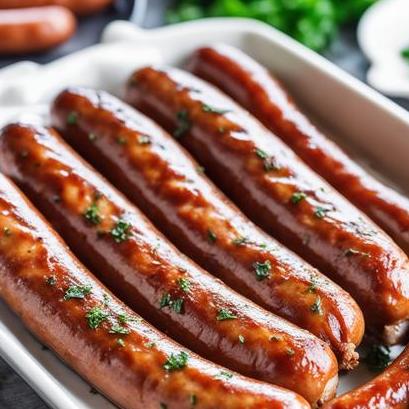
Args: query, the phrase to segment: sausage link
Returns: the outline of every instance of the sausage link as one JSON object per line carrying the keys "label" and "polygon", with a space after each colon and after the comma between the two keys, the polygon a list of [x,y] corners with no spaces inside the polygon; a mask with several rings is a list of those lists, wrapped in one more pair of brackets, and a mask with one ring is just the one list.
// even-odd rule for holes
{"label": "sausage link", "polygon": [[382,373],[374,379],[368,382],[362,386],[335,399],[327,403],[323,409],[407,409],[409,406],[409,349],[408,345],[398,358]]}
{"label": "sausage link", "polygon": [[387,235],[311,170],[279,139],[233,101],[208,84],[188,73],[177,69],[158,69],[149,67],[136,71],[127,85],[127,100],[156,119],[175,135],[184,146],[202,162],[211,177],[242,209],[251,218],[286,245],[298,253],[351,293],[362,309],[368,325],[378,335],[383,333],[389,342],[396,342],[400,335],[407,330],[409,313],[409,259]]}
{"label": "sausage link", "polygon": [[86,15],[94,13],[99,11],[111,4],[113,0],[0,0],[0,9],[26,8],[33,7],[41,7],[55,5],[66,7],[77,14],[82,15]]}
{"label": "sausage link", "polygon": [[188,69],[200,77],[216,85],[259,119],[265,126],[271,130],[295,151],[298,156],[347,198],[376,222],[381,227],[409,254],[409,199],[381,183],[351,159],[345,152],[318,129],[311,122],[299,109],[278,81],[260,64],[239,50],[226,45],[218,45],[197,50],[188,63]]}
{"label": "sausage link", "polygon": [[73,34],[76,27],[76,23],[74,15],[68,10],[62,7],[54,6],[49,7],[33,8],[18,10],[4,10],[0,11],[0,55],[5,54],[18,54],[43,51],[61,44],[69,39]]}
{"label": "sausage link", "polygon": [[[102,92],[80,89],[71,89],[59,94],[53,106],[54,122],[64,133],[68,141],[110,178],[113,183],[130,197],[160,229],[168,235],[180,249],[231,286],[260,305],[310,331],[330,343],[337,355],[343,368],[351,368],[356,365],[358,356],[354,349],[361,340],[364,328],[362,313],[349,295],[310,266],[259,229],[251,222],[204,176],[194,160],[168,135],[149,120],[112,96]],[[75,125],[66,120],[72,115],[79,116]],[[319,302],[319,310],[312,307]],[[139,145],[132,141],[142,141]]]}
{"label": "sausage link", "polygon": [[313,404],[334,396],[337,380],[337,365],[335,357],[327,345],[311,334],[262,309],[234,292],[178,252],[139,211],[67,146],[55,131],[38,126],[11,124],[1,133],[2,170],[17,182],[80,257],[123,300],[146,319],[200,354],[225,366],[261,380],[278,384],[298,392]]}
{"label": "sausage link", "polygon": [[293,408],[307,409],[309,406],[304,399],[294,393],[278,387],[251,380],[232,373],[199,357],[172,341],[145,322],[116,298],[82,266],[48,224],[9,180],[0,174],[0,296],[21,318],[31,331],[83,377],[109,398],[124,409],[190,409],[195,401],[195,408],[217,409],[221,407],[235,409]]}

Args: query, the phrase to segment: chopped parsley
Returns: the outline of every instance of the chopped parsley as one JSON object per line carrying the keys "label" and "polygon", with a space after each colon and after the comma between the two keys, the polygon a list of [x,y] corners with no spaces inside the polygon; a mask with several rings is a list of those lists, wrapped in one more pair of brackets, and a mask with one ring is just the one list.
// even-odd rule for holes
{"label": "chopped parsley", "polygon": [[244,236],[240,236],[232,240],[232,244],[234,244],[236,246],[240,246],[245,244],[248,243],[248,238]]}
{"label": "chopped parsley", "polygon": [[310,293],[315,293],[317,289],[318,285],[317,287],[318,282],[317,277],[315,275],[311,275],[310,280],[309,287],[308,285],[307,292]]}
{"label": "chopped parsley", "polygon": [[245,343],[245,337],[243,335],[239,335],[238,338],[240,343],[243,344]]}
{"label": "chopped parsley", "polygon": [[216,242],[217,238],[216,234],[211,230],[209,228],[208,233],[208,238],[209,242],[213,242],[212,243]]}
{"label": "chopped parsley", "polygon": [[231,111],[228,109],[221,109],[214,107],[211,106],[207,104],[202,104],[202,108],[203,112],[219,114],[222,115],[229,112]]}
{"label": "chopped parsley", "polygon": [[278,165],[276,163],[275,159],[271,156],[268,155],[264,150],[257,148],[256,147],[255,152],[258,157],[263,160],[264,170],[267,172],[271,170],[275,170],[278,169]]}
{"label": "chopped parsley", "polygon": [[130,237],[131,233],[130,231],[132,226],[130,223],[126,222],[123,220],[118,220],[118,221],[115,226],[111,231],[111,234],[113,238],[116,243],[120,243],[127,240]]}
{"label": "chopped parsley", "polygon": [[264,262],[255,262],[253,265],[255,272],[257,281],[261,281],[269,277],[271,273],[271,263],[268,259]]}
{"label": "chopped parsley", "polygon": [[150,349],[155,347],[156,345],[156,343],[154,342],[148,342],[144,344],[145,347]]}
{"label": "chopped parsley", "polygon": [[73,111],[69,113],[67,117],[66,122],[69,125],[75,125],[77,123],[78,119],[78,113],[74,111]]}
{"label": "chopped parsley", "polygon": [[88,321],[88,324],[91,329],[95,329],[99,327],[103,321],[104,321],[108,318],[109,314],[101,309],[100,307],[93,307],[86,315],[86,317]]}
{"label": "chopped parsley", "polygon": [[163,365],[163,367],[167,372],[171,372],[175,371],[180,370],[186,367],[188,362],[189,356],[186,352],[182,351],[178,354],[171,354]]}
{"label": "chopped parsley", "polygon": [[75,285],[71,285],[66,291],[64,296],[64,300],[77,299],[81,299],[85,298],[85,296],[91,293],[92,287],[92,286],[87,285],[83,286]]}
{"label": "chopped parsley", "polygon": [[84,215],[85,219],[91,223],[95,225],[96,225],[100,224],[101,220],[101,218],[99,214],[99,209],[96,203],[94,203],[88,208],[87,208],[83,215]]}
{"label": "chopped parsley", "polygon": [[55,286],[57,281],[57,279],[55,275],[52,275],[48,277],[47,276],[46,281],[47,285],[51,286]]}
{"label": "chopped parsley", "polygon": [[409,61],[409,47],[405,47],[407,48],[402,49],[400,55],[401,53],[401,57],[402,57],[407,61]]}
{"label": "chopped parsley", "polygon": [[160,301],[160,309],[167,307],[171,308],[174,311],[179,314],[182,314],[184,311],[184,300],[181,298],[175,298],[173,299],[169,293],[164,293]]}
{"label": "chopped parsley", "polygon": [[324,218],[328,210],[322,207],[318,206],[317,208],[316,206],[314,213],[315,217],[319,218],[320,219]]}
{"label": "chopped parsley", "polygon": [[321,298],[318,296],[315,301],[311,306],[310,308],[311,312],[318,315],[322,315],[323,313],[322,305],[321,302]]}
{"label": "chopped parsley", "polygon": [[217,379],[227,379],[227,380],[232,378],[233,376],[233,374],[229,372],[225,371],[221,371],[214,377]]}
{"label": "chopped parsley", "polygon": [[122,334],[126,335],[130,333],[130,331],[129,329],[117,324],[115,325],[113,325],[109,331],[109,333],[114,334]]}
{"label": "chopped parsley", "polygon": [[256,148],[255,151],[256,155],[261,159],[263,159],[263,160],[268,158],[268,154],[264,151],[262,149]]}
{"label": "chopped parsley", "polygon": [[297,192],[293,193],[290,199],[291,203],[296,204],[297,204],[306,199],[307,195],[305,193],[301,192]]}
{"label": "chopped parsley", "polygon": [[180,289],[185,292],[189,292],[191,283],[190,282],[188,279],[184,278],[179,278],[177,281],[177,283]]}
{"label": "chopped parsley", "polygon": [[220,309],[218,312],[216,319],[219,321],[229,320],[233,320],[237,318],[237,316],[229,310],[227,309]]}
{"label": "chopped parsley", "polygon": [[379,344],[376,344],[371,346],[367,354],[364,359],[364,361],[370,371],[375,372],[379,372],[387,368],[389,364],[392,359],[390,355],[390,347]]}
{"label": "chopped parsley", "polygon": [[147,145],[151,143],[151,139],[150,136],[146,135],[138,135],[138,143],[141,145]]}
{"label": "chopped parsley", "polygon": [[177,113],[177,127],[173,133],[174,138],[179,138],[185,135],[189,130],[191,126],[191,122],[190,121],[188,112],[186,110],[182,110]]}
{"label": "chopped parsley", "polygon": [[122,323],[126,323],[132,319],[126,314],[122,313],[119,313],[117,317],[118,321]]}

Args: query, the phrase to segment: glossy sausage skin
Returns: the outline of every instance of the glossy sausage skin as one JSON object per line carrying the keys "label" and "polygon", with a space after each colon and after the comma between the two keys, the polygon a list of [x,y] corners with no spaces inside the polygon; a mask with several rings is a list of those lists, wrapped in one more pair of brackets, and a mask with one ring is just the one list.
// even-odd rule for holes
{"label": "glossy sausage skin", "polygon": [[97,12],[111,4],[113,0],[0,0],[0,9],[24,8],[33,7],[41,7],[55,5],[66,7],[77,14],[82,15],[86,15],[91,14]]}
{"label": "glossy sausage skin", "polygon": [[[327,345],[311,334],[262,309],[234,292],[183,256],[167,241],[141,213],[93,169],[82,160],[53,130],[38,126],[12,124],[5,128],[0,137],[2,171],[13,178],[58,230],[77,255],[123,300],[146,319],[203,356],[225,366],[261,380],[278,384],[298,392],[313,404],[334,396],[337,380],[337,365],[335,357]],[[118,220],[128,223],[125,237],[119,242],[113,239],[114,230],[118,225]]]}
{"label": "glossy sausage skin", "polygon": [[409,406],[409,348],[408,345],[401,354],[385,371],[375,378],[362,386],[331,401],[325,405],[323,409],[407,409]]}
{"label": "glossy sausage skin", "polygon": [[19,54],[43,51],[61,44],[69,39],[74,33],[76,26],[75,18],[70,11],[62,7],[54,6],[33,8],[18,10],[0,10],[0,55],[9,54]]}
{"label": "glossy sausage skin", "polygon": [[218,45],[197,50],[188,63],[188,69],[200,77],[216,85],[254,115],[294,150],[299,157],[353,203],[370,217],[389,234],[409,255],[409,199],[393,190],[374,178],[350,158],[347,154],[311,123],[309,119],[302,113],[276,79],[260,64],[239,50],[226,45]]}
{"label": "glossy sausage skin", "polygon": [[[166,337],[144,321],[117,299],[98,281],[79,262],[48,224],[9,180],[0,174],[0,296],[42,342],[52,349],[79,374],[114,402],[125,409],[157,409],[162,406],[171,409],[190,409],[193,395],[198,404],[194,407],[211,409],[222,408],[240,409],[291,408],[309,408],[304,399],[292,392],[270,385],[247,379],[237,374],[225,375],[225,369],[200,358]],[[70,298],[71,290],[79,287],[88,289],[83,298]],[[167,361],[172,357],[184,358],[178,369]]]}
{"label": "glossy sausage skin", "polygon": [[311,170],[280,140],[229,98],[210,85],[188,73],[177,69],[160,69],[148,67],[139,70],[133,74],[128,84],[126,98],[129,102],[151,116],[179,137],[179,141],[205,166],[210,176],[252,219],[351,293],[363,310],[368,326],[379,335],[383,331],[389,342],[396,342],[400,331],[406,329],[409,315],[409,262],[407,257],[387,235]]}
{"label": "glossy sausage skin", "polygon": [[[205,177],[191,157],[167,134],[145,117],[110,95],[92,90],[71,89],[63,92],[58,96],[53,106],[54,123],[63,131],[68,141],[110,178],[113,183],[129,196],[180,249],[225,282],[260,305],[310,331],[331,344],[338,357],[343,368],[352,368],[357,362],[357,355],[354,351],[362,336],[364,328],[362,313],[349,295],[310,266],[259,229],[251,222]],[[79,116],[76,124],[67,124],[67,117],[74,112]],[[265,276],[257,274],[256,266],[268,267]],[[149,141],[138,148],[132,140]],[[318,301],[321,307],[318,312],[312,308]],[[88,137],[89,133],[93,135],[92,141]]]}

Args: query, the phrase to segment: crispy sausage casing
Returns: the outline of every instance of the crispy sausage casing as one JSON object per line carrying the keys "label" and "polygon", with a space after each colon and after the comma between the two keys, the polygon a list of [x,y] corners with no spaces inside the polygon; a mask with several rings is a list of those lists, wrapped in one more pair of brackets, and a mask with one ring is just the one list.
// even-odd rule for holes
{"label": "crispy sausage casing", "polygon": [[0,54],[18,54],[42,51],[60,44],[69,39],[74,33],[76,26],[74,15],[68,10],[62,7],[56,6],[33,8],[18,10],[0,10]]}
{"label": "crispy sausage casing", "polygon": [[299,396],[292,392],[270,385],[247,379],[237,374],[229,373],[222,368],[204,360],[167,338],[126,307],[85,269],[46,222],[17,189],[6,177],[0,174],[0,296],[21,318],[30,330],[82,376],[113,401],[125,409],[157,409],[162,406],[171,409],[190,409],[194,401],[197,408],[217,409],[222,407],[231,409],[298,408],[308,409],[309,405]]}
{"label": "crispy sausage casing", "polygon": [[339,191],[383,228],[409,255],[409,199],[386,186],[369,174],[311,123],[307,117],[300,111],[276,79],[260,64],[239,50],[224,44],[197,50],[188,63],[188,69],[200,77],[216,85],[253,114],[295,151],[298,156]]}
{"label": "crispy sausage casing", "polygon": [[188,73],[177,69],[160,69],[148,67],[136,71],[128,83],[126,99],[131,103],[150,115],[174,134],[187,149],[199,159],[213,179],[255,221],[270,233],[332,278],[353,295],[363,311],[368,325],[377,333],[382,333],[383,328],[389,342],[396,342],[400,331],[406,329],[409,316],[409,259],[387,235],[310,169],[279,139],[229,98],[210,85]]}
{"label": "crispy sausage casing", "polygon": [[409,348],[408,345],[401,354],[385,371],[375,378],[362,386],[335,399],[326,404],[323,409],[407,409],[409,405]]}
{"label": "crispy sausage casing", "polygon": [[151,322],[199,353],[214,361],[245,374],[295,390],[312,403],[325,400],[334,395],[337,381],[337,365],[335,357],[327,345],[311,334],[262,309],[229,289],[219,280],[209,275],[177,251],[136,208],[80,158],[53,130],[38,126],[11,124],[1,134],[2,170],[17,182],[78,254],[121,299]]}
{"label": "crispy sausage casing", "polygon": [[[344,368],[352,368],[357,361],[355,346],[360,342],[364,328],[362,313],[349,295],[253,224],[205,177],[195,161],[168,135],[148,119],[108,94],[91,90],[71,89],[63,92],[57,97],[53,107],[54,122],[64,133],[68,141],[110,178],[112,182],[130,197],[183,251],[234,288],[264,307],[307,329],[331,344]],[[77,115],[78,119],[74,125],[66,121],[70,116]],[[312,307],[319,303],[318,311]]]}

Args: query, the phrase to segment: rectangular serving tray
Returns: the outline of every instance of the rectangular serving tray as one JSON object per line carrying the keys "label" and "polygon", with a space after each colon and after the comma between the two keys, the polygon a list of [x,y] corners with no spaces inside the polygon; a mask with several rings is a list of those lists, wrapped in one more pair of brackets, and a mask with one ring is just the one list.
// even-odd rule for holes
{"label": "rectangular serving tray", "polygon": [[[188,54],[199,46],[219,42],[229,43],[240,48],[270,68],[287,86],[301,105],[340,143],[356,155],[365,166],[404,192],[409,192],[409,167],[406,162],[409,151],[409,113],[318,55],[281,33],[265,24],[245,19],[210,19],[151,30],[143,30],[125,21],[112,22],[104,31],[101,44],[83,50],[43,66],[28,62],[22,62],[0,70],[0,126],[11,120],[34,115],[47,118],[48,104],[57,92],[68,85],[81,85],[103,89],[121,96],[123,83],[133,70],[147,64],[181,65]],[[51,351],[45,350],[4,303],[0,301],[0,354],[34,389],[52,408],[65,409],[113,409],[113,405],[101,396],[90,392],[90,386],[71,370]],[[374,375],[367,372],[362,365],[350,374],[341,376],[339,392],[344,392],[364,382]],[[397,354],[402,348],[398,346],[393,348],[393,355]]]}

